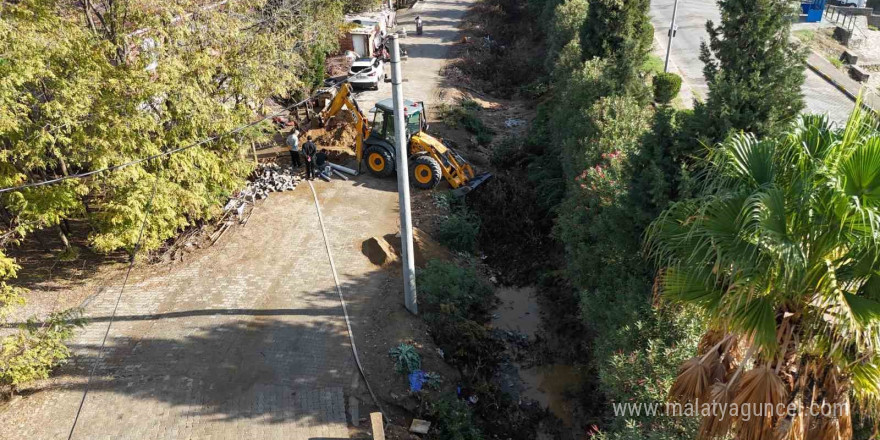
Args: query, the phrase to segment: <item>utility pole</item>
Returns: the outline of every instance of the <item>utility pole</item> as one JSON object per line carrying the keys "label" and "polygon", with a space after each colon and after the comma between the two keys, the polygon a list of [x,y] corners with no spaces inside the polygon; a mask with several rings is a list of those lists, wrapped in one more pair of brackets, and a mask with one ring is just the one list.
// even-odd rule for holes
{"label": "utility pole", "polygon": [[676,19],[677,11],[679,0],[675,0],[671,24],[668,35],[669,37],[669,42],[667,48],[666,58],[665,59],[664,72],[668,72],[669,68],[669,64],[670,56],[674,38],[677,30],[676,27]]}
{"label": "utility pole", "polygon": [[413,245],[413,236],[411,216],[409,175],[407,162],[408,157],[405,119],[404,115],[405,111],[402,87],[402,81],[399,40],[397,33],[391,35],[392,48],[391,55],[392,93],[394,116],[397,179],[398,183],[402,257],[405,303],[407,309],[414,314],[418,314]]}

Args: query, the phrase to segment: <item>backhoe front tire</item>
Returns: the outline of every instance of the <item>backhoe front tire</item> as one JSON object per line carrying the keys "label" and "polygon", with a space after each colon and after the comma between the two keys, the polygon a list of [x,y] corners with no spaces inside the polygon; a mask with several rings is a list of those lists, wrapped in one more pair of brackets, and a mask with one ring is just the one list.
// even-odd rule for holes
{"label": "backhoe front tire", "polygon": [[394,173],[394,160],[387,150],[378,146],[369,146],[365,152],[365,159],[367,167],[370,173],[378,177],[387,177]]}
{"label": "backhoe front tire", "polygon": [[423,155],[412,158],[410,168],[410,180],[412,185],[420,189],[432,189],[436,187],[442,178],[442,170],[438,162],[431,157],[426,155]]}

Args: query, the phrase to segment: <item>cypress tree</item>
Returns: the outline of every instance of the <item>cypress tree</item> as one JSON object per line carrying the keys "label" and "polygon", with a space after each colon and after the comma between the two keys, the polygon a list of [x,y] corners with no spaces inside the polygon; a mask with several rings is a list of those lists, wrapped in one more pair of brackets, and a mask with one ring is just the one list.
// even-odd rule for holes
{"label": "cypress tree", "polygon": [[653,44],[653,30],[648,13],[650,4],[650,0],[590,0],[587,17],[581,29],[581,42],[585,59],[589,60],[596,57],[612,60],[612,68],[609,74],[616,78],[620,88],[619,92],[636,96],[641,100],[646,100],[648,96],[643,81],[638,77],[639,70],[646,60]]}
{"label": "cypress tree", "polygon": [[718,0],[721,11],[721,23],[716,26],[711,20],[707,24],[710,42],[702,44],[700,59],[705,63],[704,74],[709,86],[709,94],[705,109],[707,120],[704,129],[711,140],[720,141],[732,130],[741,130],[761,135],[774,133],[799,114],[804,106],[801,87],[805,78],[804,71],[806,51],[790,38],[791,21],[794,11],[787,0]]}

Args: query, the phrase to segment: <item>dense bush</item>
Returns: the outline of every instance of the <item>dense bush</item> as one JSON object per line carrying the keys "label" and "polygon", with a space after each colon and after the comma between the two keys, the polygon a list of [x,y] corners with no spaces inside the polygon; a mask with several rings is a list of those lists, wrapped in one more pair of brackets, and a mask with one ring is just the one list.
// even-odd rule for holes
{"label": "dense bush", "polygon": [[492,287],[488,283],[481,279],[473,267],[462,267],[453,262],[432,259],[424,269],[418,271],[417,275],[419,288],[421,308],[424,314],[443,313],[481,322],[486,322],[490,311],[496,301]]}
{"label": "dense bush", "polygon": [[491,286],[481,279],[473,267],[462,267],[453,262],[434,260],[429,262],[426,268],[417,272],[417,279],[419,287],[421,311],[430,328],[433,339],[444,352],[447,360],[473,376],[483,373],[490,374],[499,361],[504,348],[503,344],[492,336],[489,330],[484,324],[488,322],[491,309],[496,305],[497,299]]}
{"label": "dense bush", "polygon": [[482,440],[483,437],[480,431],[476,426],[471,411],[466,402],[452,398],[445,398],[430,404],[428,414],[434,423],[430,434],[428,438],[439,440]]}
{"label": "dense bush", "polygon": [[480,230],[480,219],[464,208],[457,208],[439,224],[435,235],[439,241],[447,246],[452,250],[464,252],[473,252],[476,246],[478,234]]}
{"label": "dense bush", "polygon": [[84,321],[79,318],[79,310],[70,310],[64,312],[51,314],[43,324],[31,319],[16,334],[4,338],[0,344],[0,397],[5,397],[16,391],[18,387],[31,381],[48,378],[52,369],[65,362],[70,357],[70,352],[65,342],[72,337],[74,329],[83,325]]}
{"label": "dense bush", "polygon": [[682,83],[682,78],[678,75],[674,73],[659,73],[653,78],[654,100],[657,102],[663,104],[667,104],[673,100],[679,93]]}

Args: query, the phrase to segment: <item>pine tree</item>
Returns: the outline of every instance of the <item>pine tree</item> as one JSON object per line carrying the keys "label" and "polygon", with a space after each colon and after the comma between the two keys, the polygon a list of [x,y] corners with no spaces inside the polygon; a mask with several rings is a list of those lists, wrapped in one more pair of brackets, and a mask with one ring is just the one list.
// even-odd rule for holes
{"label": "pine tree", "polygon": [[787,0],[718,0],[721,11],[721,23],[717,26],[710,21],[706,24],[710,39],[702,45],[700,59],[705,63],[704,74],[709,85],[709,94],[705,109],[707,118],[704,129],[711,140],[720,141],[732,130],[740,130],[760,135],[774,133],[796,117],[804,107],[801,87],[805,78],[804,69],[806,51],[790,38],[791,18],[794,11]]}

